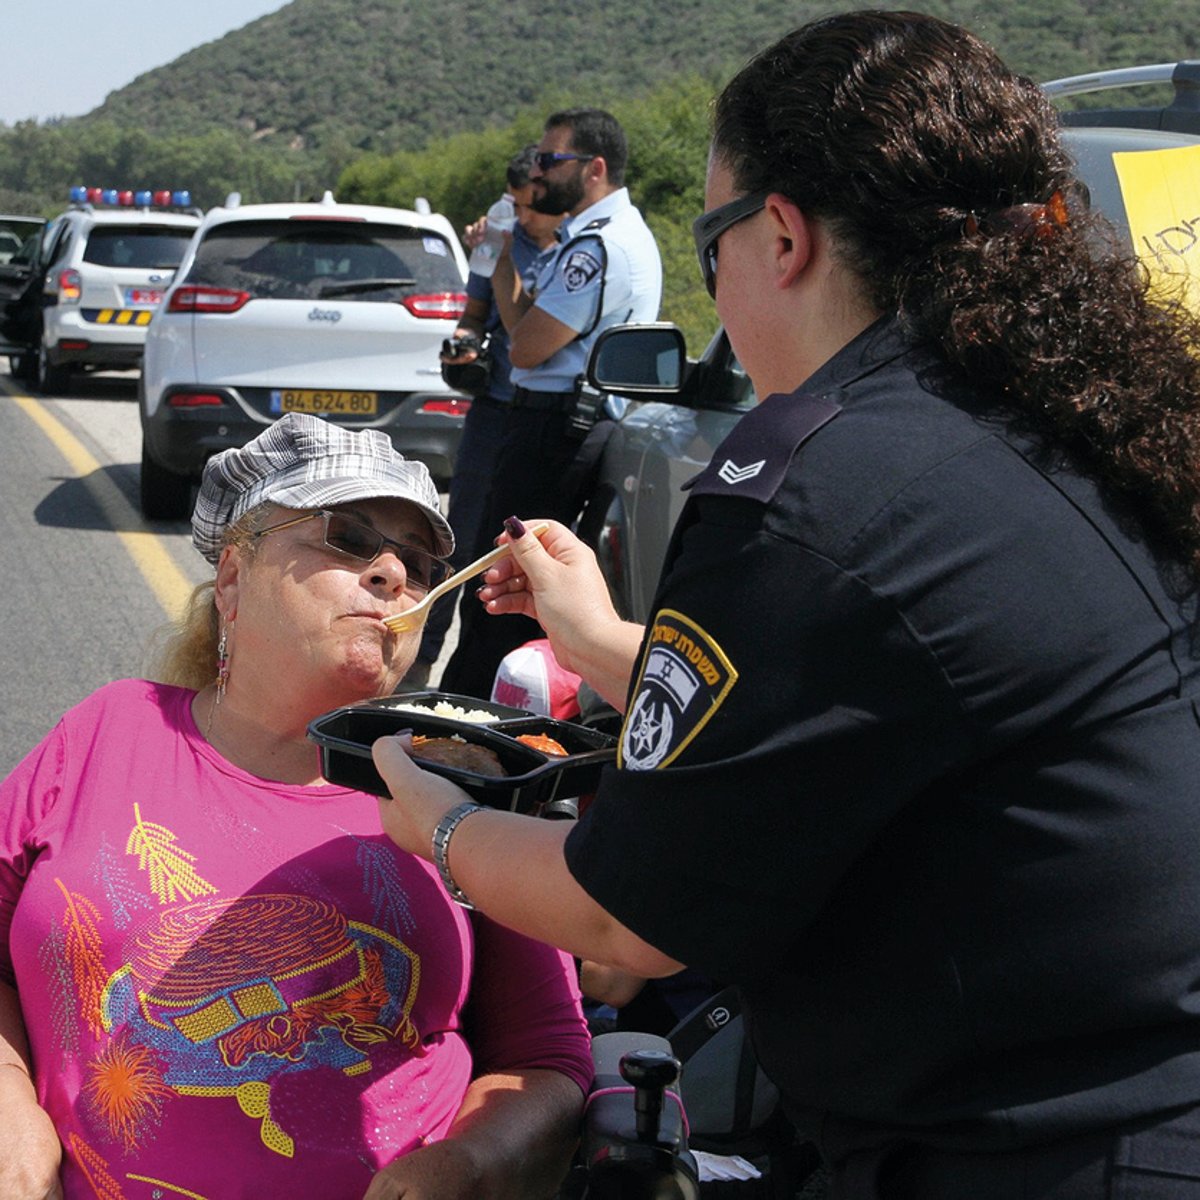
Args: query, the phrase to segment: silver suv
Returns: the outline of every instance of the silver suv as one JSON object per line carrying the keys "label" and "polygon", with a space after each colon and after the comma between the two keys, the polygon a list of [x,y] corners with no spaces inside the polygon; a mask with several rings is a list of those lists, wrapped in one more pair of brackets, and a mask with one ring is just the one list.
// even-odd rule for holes
{"label": "silver suv", "polygon": [[[670,534],[687,497],[680,485],[700,472],[739,417],[756,403],[750,382],[739,367],[724,332],[719,329],[698,361],[688,360],[683,333],[671,324],[617,326],[603,333],[592,350],[587,383],[598,392],[624,396],[632,402],[605,444],[597,482],[578,530],[596,551],[618,608],[627,619],[647,621]],[[1063,141],[1073,155],[1092,201],[1126,237],[1130,234],[1124,199],[1113,160],[1115,152],[1138,152],[1200,145],[1200,114],[1192,100],[1200,83],[1200,62],[1183,62],[1104,72],[1055,81],[1043,87],[1054,98],[1115,88],[1172,83],[1176,98],[1163,108],[1093,109],[1063,114]]]}
{"label": "silver suv", "polygon": [[127,192],[74,188],[71,208],[47,223],[13,294],[0,291],[0,317],[6,341],[13,344],[14,373],[45,393],[63,390],[72,371],[137,367],[141,359],[147,328],[201,218],[187,193]]}

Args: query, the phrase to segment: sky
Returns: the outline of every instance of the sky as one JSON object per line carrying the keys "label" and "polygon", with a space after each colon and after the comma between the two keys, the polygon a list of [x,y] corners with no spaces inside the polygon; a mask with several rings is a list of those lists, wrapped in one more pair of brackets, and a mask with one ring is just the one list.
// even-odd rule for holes
{"label": "sky", "polygon": [[44,10],[35,5],[21,5],[16,16],[9,12],[0,35],[4,64],[0,82],[0,121],[10,125],[19,120],[82,115],[101,104],[109,92],[119,89],[144,72],[170,62],[183,53],[287,5],[284,0],[112,0],[100,5],[93,0],[52,0]]}

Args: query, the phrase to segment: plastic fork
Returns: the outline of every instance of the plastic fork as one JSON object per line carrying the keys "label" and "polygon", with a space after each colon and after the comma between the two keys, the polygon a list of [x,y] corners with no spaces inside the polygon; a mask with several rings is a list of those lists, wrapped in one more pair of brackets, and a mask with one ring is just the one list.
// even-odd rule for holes
{"label": "plastic fork", "polygon": [[[414,606],[403,612],[384,618],[383,622],[394,633],[409,632],[422,626],[428,617],[433,604],[438,600],[472,578],[481,574],[497,562],[511,553],[511,543],[504,543],[481,557],[433,588]],[[528,532],[539,537],[549,528],[548,523],[540,522],[528,526]]]}

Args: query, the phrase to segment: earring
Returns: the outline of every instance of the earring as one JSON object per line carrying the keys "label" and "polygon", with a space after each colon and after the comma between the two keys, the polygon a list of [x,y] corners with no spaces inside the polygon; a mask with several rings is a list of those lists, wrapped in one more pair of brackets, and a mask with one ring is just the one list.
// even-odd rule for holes
{"label": "earring", "polygon": [[219,704],[225,692],[229,674],[229,661],[227,649],[228,641],[228,632],[232,622],[227,625],[222,625],[217,650],[217,667],[215,704]]}

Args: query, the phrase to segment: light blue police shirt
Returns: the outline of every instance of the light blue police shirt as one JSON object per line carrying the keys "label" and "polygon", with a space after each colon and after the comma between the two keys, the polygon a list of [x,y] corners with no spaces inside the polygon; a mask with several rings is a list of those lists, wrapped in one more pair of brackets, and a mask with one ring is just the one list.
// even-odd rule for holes
{"label": "light blue police shirt", "polygon": [[542,270],[533,297],[535,306],[581,334],[537,367],[511,369],[513,383],[533,391],[566,392],[574,390],[577,379],[585,369],[590,350],[600,332],[616,323],[656,321],[661,300],[662,270],[658,247],[639,211],[631,203],[627,189],[621,187],[574,216],[566,217],[557,232],[560,249]]}

